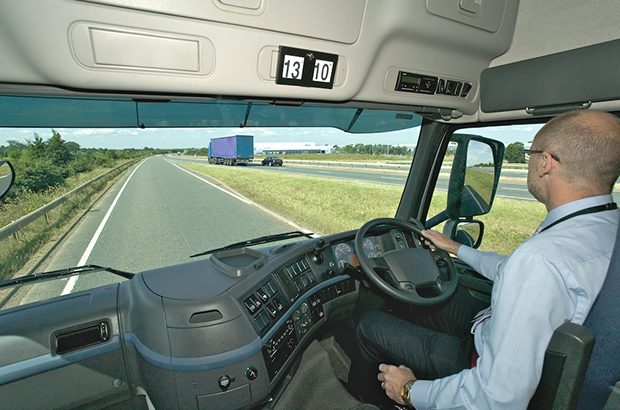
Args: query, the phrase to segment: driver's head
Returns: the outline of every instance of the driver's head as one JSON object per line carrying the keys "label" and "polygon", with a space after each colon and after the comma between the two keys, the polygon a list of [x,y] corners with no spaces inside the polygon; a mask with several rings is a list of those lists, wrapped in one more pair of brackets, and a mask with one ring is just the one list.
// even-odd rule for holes
{"label": "driver's head", "polygon": [[588,110],[579,110],[565,113],[550,120],[537,133],[532,144],[528,171],[528,189],[540,201],[547,205],[551,196],[559,193],[552,190],[566,190],[586,196],[610,194],[620,173],[620,121],[613,115],[603,112]]}

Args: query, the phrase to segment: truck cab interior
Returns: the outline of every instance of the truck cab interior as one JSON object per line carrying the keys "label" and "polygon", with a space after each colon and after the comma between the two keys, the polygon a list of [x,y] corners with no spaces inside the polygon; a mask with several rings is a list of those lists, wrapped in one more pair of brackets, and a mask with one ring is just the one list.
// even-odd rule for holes
{"label": "truck cab interior", "polygon": [[[205,409],[372,409],[345,389],[351,356],[355,354],[354,331],[359,314],[372,309],[384,309],[422,318],[449,298],[460,297],[465,305],[489,302],[492,283],[446,252],[404,252],[422,248],[419,230],[442,224],[444,232],[477,247],[489,235],[493,222],[478,225],[473,218],[489,213],[494,204],[505,147],[479,130],[515,126],[535,129],[562,112],[575,109],[595,109],[620,115],[620,5],[617,1],[535,0],[193,0],[177,1],[121,0],[27,0],[0,2],[0,127],[97,128],[241,128],[250,135],[255,127],[331,127],[349,133],[378,133],[419,128],[414,155],[392,214],[349,230],[314,236],[290,235],[259,249],[252,243],[215,251],[187,262],[137,272],[122,281],[0,310],[0,408]],[[529,408],[616,408],[620,405],[619,314],[617,304],[620,252],[617,243],[606,285],[588,323],[566,329],[552,340],[539,388]],[[468,158],[475,147],[483,147],[491,170],[486,191],[467,189]],[[455,151],[444,212],[430,212],[446,152]],[[2,190],[10,186],[15,172],[0,159]],[[403,250],[401,259],[377,258],[376,250],[384,252]],[[386,271],[412,286],[397,286],[378,272]],[[474,234],[463,228],[467,224],[480,227]]]}

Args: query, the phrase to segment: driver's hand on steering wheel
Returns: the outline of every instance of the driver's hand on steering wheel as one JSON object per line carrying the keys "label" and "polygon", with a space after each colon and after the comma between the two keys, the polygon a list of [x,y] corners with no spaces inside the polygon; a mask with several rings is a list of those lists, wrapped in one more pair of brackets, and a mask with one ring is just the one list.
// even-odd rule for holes
{"label": "driver's hand on steering wheel", "polygon": [[461,244],[457,242],[450,239],[444,235],[438,232],[431,230],[422,230],[421,233],[427,239],[425,243],[433,252],[437,248],[441,249],[456,255]]}

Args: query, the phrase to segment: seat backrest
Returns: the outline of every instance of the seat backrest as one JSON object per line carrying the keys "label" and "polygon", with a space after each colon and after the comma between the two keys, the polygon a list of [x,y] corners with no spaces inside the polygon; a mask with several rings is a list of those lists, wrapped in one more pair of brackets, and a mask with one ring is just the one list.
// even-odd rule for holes
{"label": "seat backrest", "polygon": [[546,350],[541,378],[536,391],[529,404],[528,410],[545,410],[552,409],[571,410],[576,408],[579,396],[594,343],[594,338],[591,332],[585,327],[567,321],[555,331]]}
{"label": "seat backrest", "polygon": [[[593,334],[596,340],[586,375],[578,407],[584,409],[602,409],[613,391],[619,392],[613,388],[620,379],[620,305],[619,301],[620,295],[620,230],[619,226],[614,249],[606,278],[600,293],[593,306],[584,324]],[[617,396],[610,400],[618,400]]]}

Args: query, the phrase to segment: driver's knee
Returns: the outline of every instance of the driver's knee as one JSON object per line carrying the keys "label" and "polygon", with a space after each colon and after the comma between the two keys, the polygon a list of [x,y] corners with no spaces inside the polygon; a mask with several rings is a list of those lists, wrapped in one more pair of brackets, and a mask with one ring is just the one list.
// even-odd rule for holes
{"label": "driver's knee", "polygon": [[382,360],[380,356],[382,343],[387,334],[385,326],[386,322],[390,320],[391,316],[381,311],[368,311],[361,315],[357,324],[355,333],[356,337],[356,343],[365,359],[369,360],[378,361]]}

